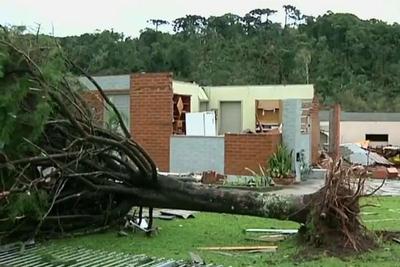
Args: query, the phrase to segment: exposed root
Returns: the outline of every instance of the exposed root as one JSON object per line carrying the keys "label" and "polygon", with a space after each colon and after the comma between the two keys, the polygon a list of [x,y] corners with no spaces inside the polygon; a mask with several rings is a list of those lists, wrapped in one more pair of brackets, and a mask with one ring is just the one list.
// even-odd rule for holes
{"label": "exposed root", "polygon": [[360,252],[368,250],[376,246],[375,238],[365,227],[360,220],[360,211],[359,200],[363,195],[366,178],[365,171],[362,167],[357,166],[348,168],[342,167],[342,161],[340,160],[334,164],[332,163],[326,177],[326,181],[325,185],[318,193],[314,195],[311,203],[312,207],[306,226],[306,237],[312,245],[328,250],[332,254],[342,254],[346,252]]}

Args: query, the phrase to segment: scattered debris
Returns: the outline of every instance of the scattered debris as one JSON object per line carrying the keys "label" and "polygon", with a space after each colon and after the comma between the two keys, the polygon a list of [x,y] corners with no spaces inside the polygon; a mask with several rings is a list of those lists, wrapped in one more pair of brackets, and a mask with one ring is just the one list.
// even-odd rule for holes
{"label": "scattered debris", "polygon": [[400,239],[396,238],[392,238],[393,241],[400,244]]}
{"label": "scattered debris", "polygon": [[298,233],[298,229],[246,229],[245,232],[262,233],[272,233],[289,234],[296,234]]}
{"label": "scattered debris", "polygon": [[185,219],[192,218],[196,217],[193,215],[197,212],[193,211],[182,210],[168,209],[163,209],[159,211],[161,214],[169,216],[173,216]]}
{"label": "scattered debris", "polygon": [[262,250],[265,252],[275,252],[277,248],[277,246],[221,246],[217,247],[200,247],[197,249],[202,250],[208,250],[227,251],[251,251]]}
{"label": "scattered debris", "polygon": [[263,235],[265,236],[253,237],[254,238],[250,237],[246,238],[246,240],[256,241],[267,242],[276,242],[284,240],[287,237],[284,235]]}
{"label": "scattered debris", "polygon": [[132,219],[127,219],[125,223],[124,228],[127,229],[131,228],[133,231],[140,230],[146,233],[151,233],[155,231],[157,229],[151,228],[149,230],[149,225],[145,218],[142,218],[141,222],[139,218],[134,218]]}
{"label": "scattered debris", "polygon": [[205,263],[203,259],[197,254],[192,252],[189,252],[189,254],[191,258],[193,264],[204,265],[205,265]]}
{"label": "scattered debris", "polygon": [[73,247],[65,246],[63,247],[38,245],[29,247],[21,253],[19,246],[14,246],[0,251],[0,266],[74,266],[120,266],[143,267],[173,267],[178,266],[182,267],[205,266],[215,266],[222,267],[221,265],[207,264],[195,264],[180,260],[174,260],[170,259],[149,257],[143,254],[135,255],[124,253],[119,253],[88,249],[83,247]]}
{"label": "scattered debris", "polygon": [[387,171],[388,175],[387,178],[398,178],[399,173],[397,169],[398,168],[392,167],[388,168],[387,167]]}
{"label": "scattered debris", "polygon": [[214,171],[207,171],[202,173],[201,183],[206,184],[222,184],[223,182],[226,178],[225,176]]}
{"label": "scattered debris", "polygon": [[156,218],[164,220],[172,220],[176,218],[176,216],[172,215],[167,215],[161,214],[153,217]]}
{"label": "scattered debris", "polygon": [[387,159],[380,155],[376,153],[369,150],[367,150],[361,147],[360,144],[349,143],[347,144],[341,144],[340,146],[341,150],[341,154],[345,160],[351,163],[352,164],[357,164],[365,166],[370,166],[378,164],[378,165],[391,166],[393,165],[393,163],[387,160]]}
{"label": "scattered debris", "polygon": [[[195,211],[180,210],[168,209],[153,209],[153,218],[156,218],[164,220],[172,220],[176,218],[180,218],[185,219],[190,218],[194,218]],[[142,217],[145,218],[149,218],[149,212],[148,208],[143,208],[142,211]],[[135,217],[134,215],[139,213],[139,207],[136,207],[131,210],[129,214]]]}
{"label": "scattered debris", "polygon": [[128,236],[128,233],[122,230],[118,232],[118,236],[123,237]]}
{"label": "scattered debris", "polygon": [[172,177],[178,180],[183,182],[200,183],[202,179],[202,174],[200,173],[189,173],[191,172],[185,173],[180,173],[162,172],[158,172],[159,174]]}

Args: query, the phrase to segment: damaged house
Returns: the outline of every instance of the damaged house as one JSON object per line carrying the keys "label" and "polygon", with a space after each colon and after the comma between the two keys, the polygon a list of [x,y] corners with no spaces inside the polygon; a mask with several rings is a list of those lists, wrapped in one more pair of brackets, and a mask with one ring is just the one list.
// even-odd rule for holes
{"label": "damaged house", "polygon": [[[200,172],[212,170],[225,175],[250,175],[246,167],[257,171],[260,165],[265,166],[269,158],[276,150],[278,144],[283,143],[293,152],[293,164],[297,179],[300,179],[300,166],[305,164],[309,165],[318,158],[319,139],[319,130],[318,109],[314,100],[314,89],[312,85],[268,85],[246,86],[217,86],[203,87],[195,83],[174,81],[171,73],[139,73],[141,74],[105,76],[94,77],[121,113],[135,138],[146,150],[155,161],[160,171],[177,173]],[[79,81],[90,90],[85,92],[86,98],[96,110],[97,117],[106,121],[111,117],[108,111],[102,110],[95,88],[87,79],[82,77]]]}
{"label": "damaged house", "polygon": [[[398,134],[400,130],[400,113],[388,113],[366,112],[346,112],[342,111],[340,114],[340,132],[339,141],[341,144],[348,143],[358,143],[366,141],[369,141],[369,146],[374,147],[385,146],[389,145],[398,146],[400,145],[400,135]],[[319,112],[321,135],[321,144],[327,144],[329,139],[329,122],[330,112],[325,110]]]}

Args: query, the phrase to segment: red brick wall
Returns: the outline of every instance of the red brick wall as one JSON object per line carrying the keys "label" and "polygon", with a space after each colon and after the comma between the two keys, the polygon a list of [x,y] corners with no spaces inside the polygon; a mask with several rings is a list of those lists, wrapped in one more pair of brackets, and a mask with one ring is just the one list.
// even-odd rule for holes
{"label": "red brick wall", "polygon": [[169,171],[170,136],[172,135],[173,128],[172,124],[173,120],[173,102],[172,73],[144,73],[142,74],[135,74],[131,75],[130,105],[131,116],[131,132],[134,138],[149,154],[161,171]]}
{"label": "red brick wall", "polygon": [[319,109],[319,102],[317,97],[314,97],[312,104],[311,111],[310,109],[311,119],[311,160],[312,164],[314,164],[318,163],[319,156],[320,140],[320,130]]}
{"label": "red brick wall", "polygon": [[84,91],[82,95],[84,99],[87,103],[89,107],[90,108],[91,108],[95,117],[95,119],[101,122],[103,121],[104,109],[103,99],[98,91]]}
{"label": "red brick wall", "polygon": [[340,147],[340,134],[341,108],[339,104],[335,104],[332,109],[331,111],[329,123],[329,152],[331,156],[334,160],[338,160],[340,156],[339,145]]}
{"label": "red brick wall", "polygon": [[251,175],[245,168],[249,168],[257,172],[259,171],[259,165],[265,166],[270,156],[276,151],[277,145],[281,143],[281,134],[277,133],[271,133],[267,134],[225,134],[225,170],[225,174],[236,175]]}

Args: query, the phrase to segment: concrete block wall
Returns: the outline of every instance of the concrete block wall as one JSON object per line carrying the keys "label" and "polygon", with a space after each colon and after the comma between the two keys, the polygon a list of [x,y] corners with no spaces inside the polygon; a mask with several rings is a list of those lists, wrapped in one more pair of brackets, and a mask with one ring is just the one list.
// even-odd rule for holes
{"label": "concrete block wall", "polygon": [[288,149],[293,151],[293,156],[292,160],[293,170],[295,172],[297,181],[300,181],[301,177],[300,167],[301,163],[296,160],[296,154],[301,152],[303,149],[305,162],[308,164],[311,164],[311,134],[305,134],[301,133],[301,121],[302,105],[302,101],[298,99],[288,99],[283,101],[282,124],[282,137],[283,143]]}
{"label": "concrete block wall", "polygon": [[224,173],[227,175],[248,175],[251,173],[245,169],[248,168],[254,171],[259,171],[259,165],[264,166],[265,167],[270,156],[276,152],[277,147],[281,142],[281,135],[278,133],[271,133],[267,134],[225,134],[224,140],[225,146],[225,156]]}
{"label": "concrete block wall", "polygon": [[170,172],[177,173],[181,173],[192,172],[196,173],[205,171],[212,170],[222,174],[224,173],[224,137],[222,136],[213,137],[199,136],[171,136],[170,143]]}
{"label": "concrete block wall", "polygon": [[149,154],[155,162],[160,171],[169,172],[170,140],[173,130],[172,121],[173,123],[173,100],[172,77],[172,73],[142,73],[131,75],[130,105],[131,132],[134,138]]}

